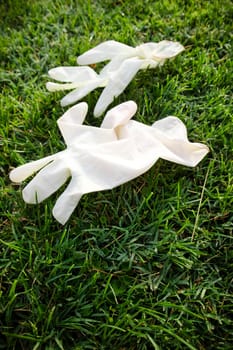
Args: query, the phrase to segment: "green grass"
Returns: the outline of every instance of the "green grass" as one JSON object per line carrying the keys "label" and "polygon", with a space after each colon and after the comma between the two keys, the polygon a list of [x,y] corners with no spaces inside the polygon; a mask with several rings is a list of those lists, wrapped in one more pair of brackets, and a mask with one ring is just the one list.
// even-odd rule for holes
{"label": "green grass", "polygon": [[[232,62],[232,1],[197,1],[166,0],[160,1],[138,0],[133,1],[7,0],[0,3],[1,106],[0,110],[1,134],[1,180],[0,291],[0,349],[93,350],[137,350],[166,349],[231,350],[233,342],[233,211]],[[77,55],[110,38],[132,45],[166,39],[180,41],[187,49],[174,60],[168,62],[160,69],[140,72],[126,90],[112,105],[131,99],[139,105],[136,119],[148,123],[168,115],[176,115],[187,124],[190,140],[207,144],[211,150],[207,157],[194,169],[188,168],[160,160],[144,175],[111,191],[90,194],[83,197],[69,222],[63,227],[52,218],[51,211],[57,195],[37,206],[26,205],[21,198],[21,186],[11,184],[8,175],[11,168],[48,155],[64,148],[56,121],[66,109],[60,108],[59,101],[64,93],[49,93],[45,88],[48,69],[61,65],[75,65]],[[91,114],[100,93],[99,89],[85,98],[89,105],[88,123],[99,125],[101,120],[94,120]]]}

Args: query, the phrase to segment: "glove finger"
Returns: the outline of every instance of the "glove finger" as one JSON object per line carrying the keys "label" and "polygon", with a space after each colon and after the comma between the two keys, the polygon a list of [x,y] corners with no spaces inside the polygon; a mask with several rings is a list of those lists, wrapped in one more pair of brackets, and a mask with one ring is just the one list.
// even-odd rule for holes
{"label": "glove finger", "polygon": [[68,111],[63,114],[63,116],[58,119],[57,123],[67,146],[73,143],[75,139],[79,136],[80,132],[80,125],[82,129],[82,124],[84,120],[88,110],[88,106],[86,102],[81,102],[68,109]]}
{"label": "glove finger", "polygon": [[77,88],[77,84],[73,83],[66,83],[60,84],[62,83],[47,82],[46,85],[47,90],[51,92],[59,91],[70,90],[76,88]]}
{"label": "glove finger", "polygon": [[182,121],[175,117],[168,117],[154,123],[152,126],[155,131],[155,137],[158,143],[157,147],[160,157],[161,158],[177,163],[184,165],[193,167],[197,165],[201,160],[209,151],[208,147],[200,143],[193,143],[188,140],[187,134],[187,130],[185,126]]}
{"label": "glove finger", "polygon": [[88,82],[83,86],[76,89],[65,96],[61,101],[61,106],[66,106],[70,104],[72,104],[86,96],[89,93],[95,89],[101,86],[102,86],[103,80],[97,79],[94,81]]}
{"label": "glove finger", "polygon": [[170,140],[166,139],[168,140],[163,140],[163,146],[159,154],[160,158],[177,163],[182,165],[194,167],[200,162],[209,151],[208,147],[207,146],[200,143],[195,143]]}
{"label": "glove finger", "polygon": [[92,68],[88,67],[68,67],[63,66],[59,67],[53,68],[48,71],[49,76],[54,79],[58,81],[65,82],[71,82],[78,81],[82,82],[82,81],[95,79],[99,76],[98,75]]}
{"label": "glove finger", "polygon": [[53,209],[53,215],[55,219],[59,222],[64,225],[67,221],[71,215],[78,204],[79,201],[82,195],[82,193],[78,192],[78,183],[77,179],[73,177],[70,182],[68,186],[58,199]]}
{"label": "glove finger", "polygon": [[106,128],[108,129],[117,127],[117,126],[126,124],[129,120],[133,117],[137,110],[137,106],[135,102],[133,101],[127,101],[115,107],[108,111],[101,125],[101,128]]}
{"label": "glove finger", "polygon": [[18,183],[20,183],[49,163],[50,161],[54,160],[55,156],[56,155],[52,155],[47,157],[34,161],[28,163],[20,166],[12,170],[9,175],[11,181]]}
{"label": "glove finger", "polygon": [[96,63],[111,59],[115,57],[117,55],[133,55],[135,49],[127,45],[112,40],[101,43],[92,49],[91,49],[86,52],[78,57],[77,60],[78,64],[83,65]]}
{"label": "glove finger", "polygon": [[63,125],[63,124],[76,125],[81,125],[83,122],[86,116],[88,110],[88,106],[86,102],[81,102],[68,109],[57,121],[59,127]]}
{"label": "glove finger", "polygon": [[178,118],[173,116],[169,116],[167,117],[157,121],[152,124],[152,127],[159,131],[166,134],[166,137],[168,137],[172,139],[181,140],[188,140],[187,137],[187,131],[186,127],[182,121]]}
{"label": "glove finger", "polygon": [[99,117],[107,108],[110,103],[113,102],[114,98],[120,95],[131,81],[141,67],[142,63],[142,60],[134,58],[123,61],[120,67],[114,74],[110,75],[108,84],[103,91],[95,107],[94,112],[94,116]]}
{"label": "glove finger", "polygon": [[65,182],[70,175],[69,169],[64,167],[64,164],[62,164],[61,160],[56,160],[41,170],[23,190],[23,197],[25,202],[35,204],[41,202],[59,189]]}
{"label": "glove finger", "polygon": [[159,42],[153,52],[153,57],[156,58],[163,59],[170,58],[174,57],[186,49],[178,42],[175,42],[164,40],[160,42]]}

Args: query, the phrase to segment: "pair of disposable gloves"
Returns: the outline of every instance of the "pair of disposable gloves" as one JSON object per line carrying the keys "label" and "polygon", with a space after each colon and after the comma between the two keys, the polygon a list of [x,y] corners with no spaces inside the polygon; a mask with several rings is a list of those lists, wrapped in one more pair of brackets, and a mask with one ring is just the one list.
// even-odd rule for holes
{"label": "pair of disposable gloves", "polygon": [[[26,203],[39,203],[54,193],[70,178],[70,182],[65,190],[57,200],[53,210],[53,215],[61,224],[65,224],[76,207],[83,194],[103,190],[111,189],[135,178],[148,170],[160,158],[193,167],[208,153],[208,147],[202,144],[189,142],[185,125],[178,118],[170,116],[156,122],[150,126],[130,119],[135,115],[137,108],[136,102],[128,101],[109,110],[104,118],[100,127],[83,125],[88,109],[87,103],[82,102],[69,109],[57,122],[67,147],[65,150],[52,155],[21,166],[11,171],[10,177],[13,182],[20,183],[36,172],[40,171],[23,190],[23,197]],[[177,43],[164,41],[158,44],[150,43],[141,45],[135,49],[120,43],[110,41],[100,45],[80,56],[77,62],[88,64],[108,59],[112,59],[102,71],[108,72],[107,82],[98,103],[102,107],[98,111],[104,111],[115,95],[115,91],[119,91],[125,88],[135,73],[135,69],[126,76],[122,72],[125,65],[129,71],[132,63],[137,62],[137,69],[148,67],[152,68],[181,51],[182,46]],[[72,101],[68,98],[67,102],[72,102],[82,97],[99,85],[95,85],[80,77],[89,78],[89,74],[96,74],[90,67],[59,67],[49,72],[56,72],[56,78],[65,81],[74,81],[76,90],[72,94]],[[118,87],[113,85],[115,77]],[[120,79],[117,72],[121,72]]]}

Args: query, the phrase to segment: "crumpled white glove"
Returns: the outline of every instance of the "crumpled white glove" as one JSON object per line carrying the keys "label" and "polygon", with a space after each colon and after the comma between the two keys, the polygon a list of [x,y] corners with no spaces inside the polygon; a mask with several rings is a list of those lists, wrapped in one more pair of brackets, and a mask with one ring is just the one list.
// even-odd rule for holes
{"label": "crumpled white glove", "polygon": [[140,69],[154,68],[159,65],[163,64],[165,60],[174,57],[185,49],[180,43],[164,40],[158,43],[150,43],[142,44],[134,48],[112,40],[102,43],[94,48],[79,56],[77,59],[78,64],[83,65],[87,65],[96,63],[107,60],[111,61],[100,71],[99,75],[89,67],[59,67],[51,69],[48,73],[54,79],[63,82],[67,84],[61,84],[49,82],[45,85],[49,91],[75,89],[61,100],[61,105],[64,106],[74,103],[82,98],[90,92],[98,87],[105,87],[97,102],[94,111],[96,117],[100,116],[107,108],[114,98],[120,95],[128,85]]}
{"label": "crumpled white glove", "polygon": [[160,158],[189,166],[194,166],[208,153],[208,147],[199,143],[192,143],[188,141],[186,129],[183,123],[177,117],[168,117],[156,122],[151,126],[131,120],[137,109],[136,102],[129,101],[116,106],[107,113],[100,128],[82,125],[87,112],[87,104],[83,102],[70,108],[57,122],[67,146],[65,150],[33,162],[21,166],[11,171],[10,178],[13,182],[20,183],[39,170],[39,172],[23,190],[23,197],[26,203],[39,203],[55,192],[71,177],[68,186],[58,199],[53,209],[53,215],[61,224],[65,224],[74,210],[83,194],[103,190],[111,189],[132,179],[144,173]]}

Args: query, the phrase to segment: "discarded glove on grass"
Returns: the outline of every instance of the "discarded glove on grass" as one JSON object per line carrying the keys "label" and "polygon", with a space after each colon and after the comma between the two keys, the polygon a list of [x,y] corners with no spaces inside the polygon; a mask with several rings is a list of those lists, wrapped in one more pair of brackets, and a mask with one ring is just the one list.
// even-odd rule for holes
{"label": "discarded glove on grass", "polygon": [[67,147],[66,149],[55,154],[21,166],[11,171],[10,178],[13,182],[20,183],[39,170],[39,172],[23,190],[23,197],[26,203],[39,203],[55,192],[71,177],[68,186],[58,199],[53,209],[53,215],[61,224],[65,224],[74,210],[83,194],[103,190],[111,189],[133,179],[147,171],[160,158],[188,166],[196,166],[208,151],[208,147],[200,143],[192,143],[188,141],[186,127],[177,117],[167,117],[149,126],[131,119],[136,112],[137,106],[135,102],[129,101],[119,105],[108,111],[102,123],[100,128],[82,125],[86,115],[88,107],[86,103],[79,103],[68,110],[57,122]]}
{"label": "discarded glove on grass", "polygon": [[61,84],[49,82],[45,85],[49,91],[75,89],[61,100],[61,105],[64,106],[71,104],[79,100],[98,87],[105,87],[98,100],[94,110],[94,116],[98,117],[106,110],[109,104],[113,102],[114,98],[120,95],[128,85],[140,69],[154,68],[160,65],[164,64],[165,60],[174,57],[183,51],[184,47],[179,43],[165,40],[158,43],[150,43],[142,44],[134,48],[124,44],[111,40],[103,43],[79,56],[77,60],[78,64],[83,65],[87,65],[109,60],[111,61],[97,74],[94,70],[89,67],[59,67],[51,69],[48,73],[54,79],[61,82],[65,82],[67,84]]}

